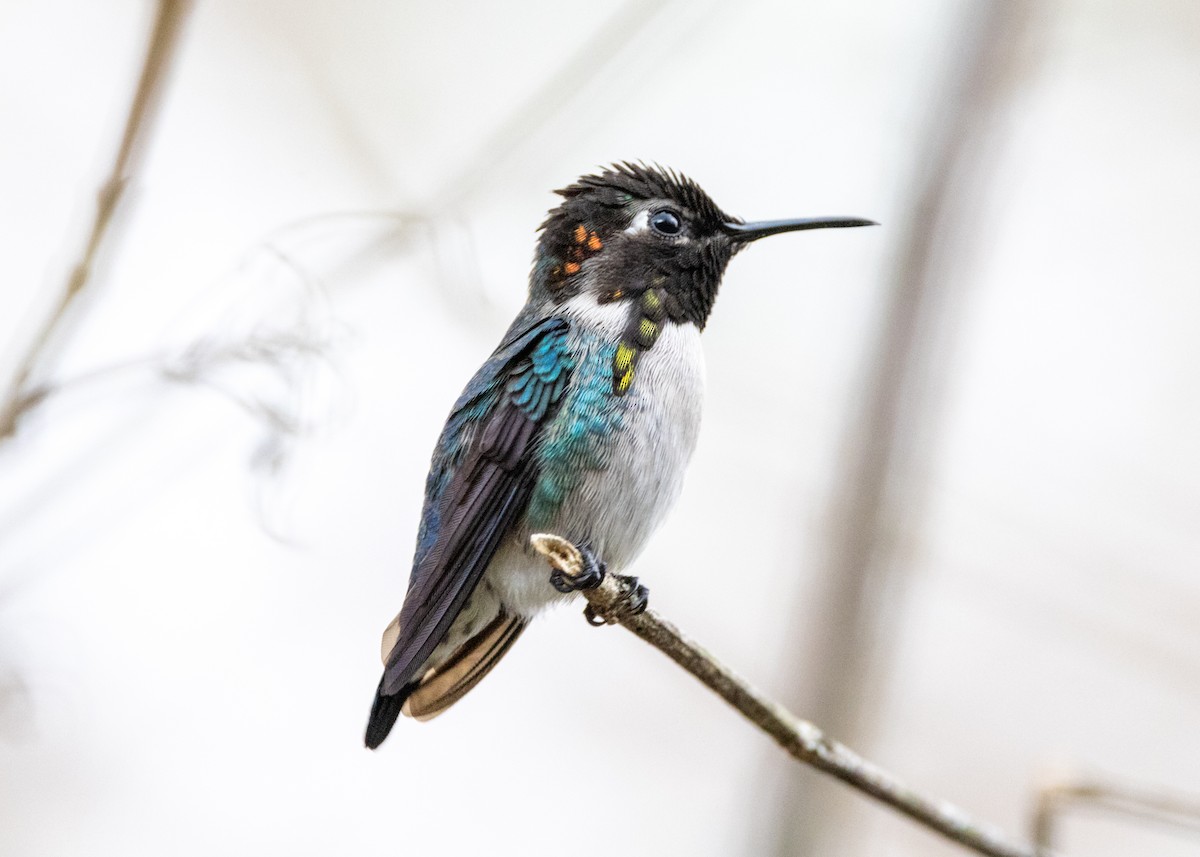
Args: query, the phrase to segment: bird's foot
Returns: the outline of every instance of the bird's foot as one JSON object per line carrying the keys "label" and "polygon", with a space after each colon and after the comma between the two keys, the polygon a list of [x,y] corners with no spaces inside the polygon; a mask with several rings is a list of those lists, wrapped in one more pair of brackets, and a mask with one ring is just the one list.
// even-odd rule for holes
{"label": "bird's foot", "polygon": [[648,588],[640,583],[636,577],[632,576],[613,574],[611,578],[618,583],[621,589],[621,593],[614,602],[600,614],[590,602],[585,608],[584,615],[589,624],[596,626],[619,623],[646,611],[648,604]]}
{"label": "bird's foot", "polygon": [[580,570],[578,574],[572,575],[556,568],[550,576],[550,583],[558,592],[566,594],[587,589],[593,589],[601,584],[606,574],[606,565],[598,559],[589,545],[585,544],[575,546],[579,553],[582,561]]}
{"label": "bird's foot", "polygon": [[606,567],[588,544],[575,545],[562,537],[550,534],[535,534],[530,538],[533,548],[546,557],[553,569],[549,582],[558,592],[567,594],[583,590],[597,590],[588,594],[589,602],[584,611],[585,619],[594,626],[621,623],[646,611],[648,602],[648,589],[632,576],[607,573]]}

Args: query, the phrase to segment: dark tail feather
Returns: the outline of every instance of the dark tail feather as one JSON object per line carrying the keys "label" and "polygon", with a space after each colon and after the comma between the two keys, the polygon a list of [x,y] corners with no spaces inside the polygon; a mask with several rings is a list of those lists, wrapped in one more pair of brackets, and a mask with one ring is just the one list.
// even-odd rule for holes
{"label": "dark tail feather", "polygon": [[393,695],[384,695],[382,678],[372,706],[365,736],[365,746],[373,750],[379,747],[389,734],[401,712],[404,703],[415,685],[406,685]]}

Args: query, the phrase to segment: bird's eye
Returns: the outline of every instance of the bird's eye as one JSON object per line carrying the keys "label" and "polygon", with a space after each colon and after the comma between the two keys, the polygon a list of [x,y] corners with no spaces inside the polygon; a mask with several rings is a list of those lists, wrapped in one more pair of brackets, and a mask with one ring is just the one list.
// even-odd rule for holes
{"label": "bird's eye", "polygon": [[682,229],[682,223],[680,217],[672,211],[664,209],[654,213],[650,218],[649,222],[651,227],[657,232],[661,234],[672,236],[679,234]]}

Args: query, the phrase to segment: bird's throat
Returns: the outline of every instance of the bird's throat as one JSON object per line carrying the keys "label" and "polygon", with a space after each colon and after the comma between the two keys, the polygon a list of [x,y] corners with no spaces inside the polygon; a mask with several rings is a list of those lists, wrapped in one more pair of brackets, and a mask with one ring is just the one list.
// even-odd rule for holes
{"label": "bird's throat", "polygon": [[613,394],[620,396],[626,395],[634,381],[637,361],[640,354],[651,349],[657,340],[667,317],[666,304],[666,291],[660,288],[647,289],[638,299],[630,302],[629,322],[618,345],[613,364]]}

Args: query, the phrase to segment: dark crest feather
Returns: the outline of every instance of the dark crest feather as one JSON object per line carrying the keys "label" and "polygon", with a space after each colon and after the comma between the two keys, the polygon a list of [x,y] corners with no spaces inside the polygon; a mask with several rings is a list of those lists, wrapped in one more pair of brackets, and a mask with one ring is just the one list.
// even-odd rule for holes
{"label": "dark crest feather", "polygon": [[[688,209],[703,221],[714,222],[726,222],[734,219],[720,210],[708,194],[693,180],[672,169],[655,164],[625,161],[615,163],[598,173],[583,176],[567,187],[555,191],[568,200],[589,192],[603,200],[603,192],[607,190],[642,200],[659,199],[673,200]],[[615,195],[611,204],[621,205],[628,201]]]}

